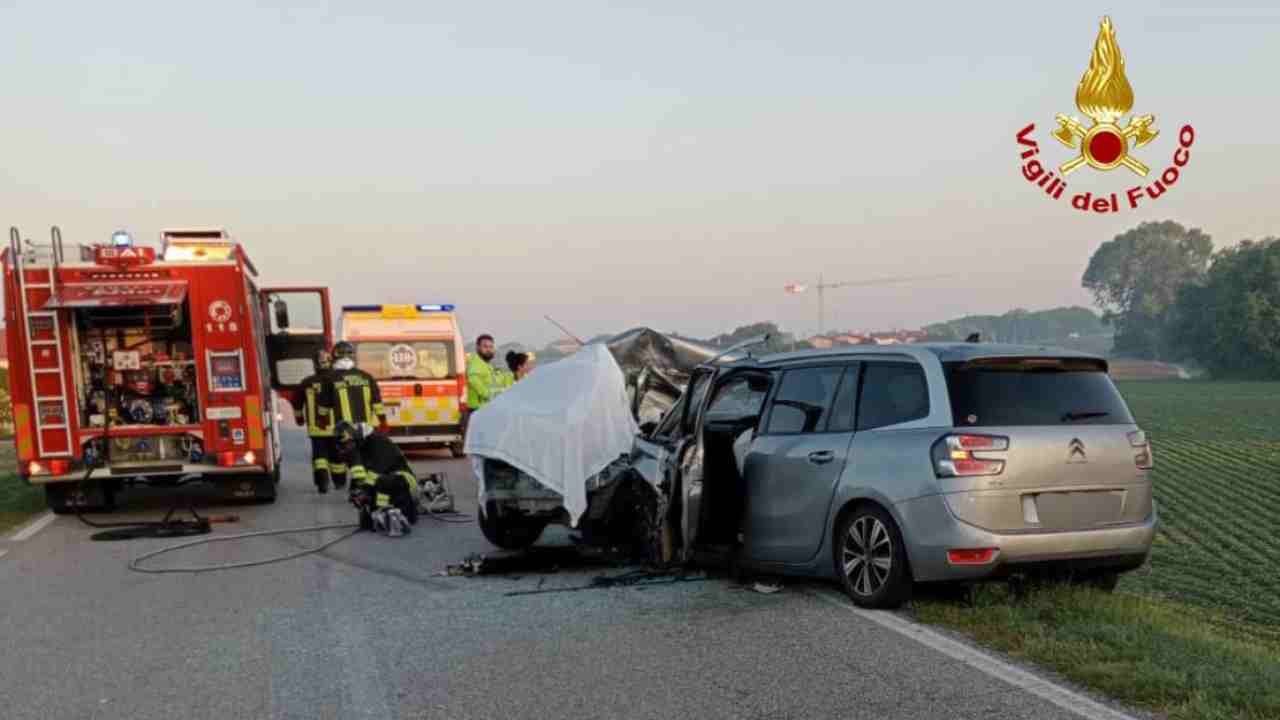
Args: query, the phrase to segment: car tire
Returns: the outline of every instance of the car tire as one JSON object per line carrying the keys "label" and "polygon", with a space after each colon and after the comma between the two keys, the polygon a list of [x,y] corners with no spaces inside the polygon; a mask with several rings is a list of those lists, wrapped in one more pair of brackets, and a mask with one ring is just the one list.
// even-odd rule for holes
{"label": "car tire", "polygon": [[256,499],[258,502],[267,504],[274,503],[277,497],[277,485],[279,477],[278,472],[266,473],[253,476],[253,480],[255,485]]}
{"label": "car tire", "polygon": [[[220,482],[221,486],[226,488],[227,496],[233,500],[246,501],[253,504],[269,504],[274,503],[277,497],[277,473],[264,473],[241,474],[225,476]],[[252,495],[247,494],[251,488]]]}
{"label": "car tire", "polygon": [[548,522],[529,519],[500,518],[492,504],[483,513],[477,512],[478,523],[483,534],[490,543],[507,550],[518,550],[527,548],[536,542],[547,526]]}
{"label": "car tire", "polygon": [[44,486],[47,508],[56,515],[62,515],[73,513],[74,509],[68,504],[68,498],[67,487],[62,484],[55,484],[51,483]]}
{"label": "car tire", "polygon": [[[77,513],[75,504],[72,500],[73,494],[81,492],[81,485],[74,483],[51,483],[45,485],[46,507],[56,515],[68,515]],[[115,509],[115,491],[110,485],[93,483],[87,487],[87,492],[84,499],[87,504],[81,505],[80,513],[91,512],[110,512]]]}
{"label": "car tire", "polygon": [[847,514],[840,524],[833,544],[835,571],[845,592],[855,604],[865,608],[888,609],[900,607],[909,597],[912,584],[904,543],[897,525],[887,512],[874,505],[864,505]]}

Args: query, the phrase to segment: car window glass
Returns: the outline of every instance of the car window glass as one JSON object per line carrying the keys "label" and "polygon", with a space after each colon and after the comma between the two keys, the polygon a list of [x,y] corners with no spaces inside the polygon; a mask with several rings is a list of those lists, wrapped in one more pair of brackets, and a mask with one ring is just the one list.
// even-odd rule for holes
{"label": "car window glass", "polygon": [[865,366],[858,412],[857,430],[873,429],[924,418],[929,414],[929,402],[927,382],[921,367],[913,363],[876,363]]}
{"label": "car window glass", "polygon": [[827,414],[839,380],[844,368],[839,366],[793,369],[784,373],[777,395],[773,401],[766,433],[776,434],[821,432],[825,430]]}
{"label": "car window glass", "polygon": [[831,416],[828,426],[828,431],[835,432],[842,432],[854,430],[856,416],[855,416],[859,377],[859,365],[852,365],[847,368],[843,374],[832,409]]}
{"label": "car window glass", "polygon": [[653,434],[655,436],[669,436],[675,431],[679,424],[680,419],[683,415],[683,409],[686,401],[686,397],[682,395],[680,399],[670,408],[666,412],[662,417],[658,425]]}
{"label": "car window glass", "polygon": [[693,381],[686,413],[684,419],[683,429],[685,434],[692,433],[697,419],[697,415],[710,383],[711,372],[699,374]]}
{"label": "car window glass", "polygon": [[759,414],[767,392],[767,386],[760,382],[754,390],[747,376],[740,376],[730,380],[718,389],[707,411],[706,420],[734,420],[752,417]]}
{"label": "car window glass", "polygon": [[969,364],[948,363],[945,368],[952,408],[954,425],[966,427],[995,426],[1051,426],[1063,424],[1131,424],[1133,419],[1121,395],[1103,368],[1087,361],[1015,359]]}

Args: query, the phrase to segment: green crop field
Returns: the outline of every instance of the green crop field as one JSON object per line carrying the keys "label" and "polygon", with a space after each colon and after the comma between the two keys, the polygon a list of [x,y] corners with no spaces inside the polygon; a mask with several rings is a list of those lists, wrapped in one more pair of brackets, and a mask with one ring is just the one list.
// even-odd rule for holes
{"label": "green crop field", "polygon": [[1153,479],[1161,526],[1149,566],[1125,575],[1120,590],[1168,597],[1213,610],[1226,618],[1246,621],[1257,629],[1280,638],[1280,383],[1239,383],[1178,381],[1126,381],[1118,384],[1140,425],[1150,435],[1156,460]]}

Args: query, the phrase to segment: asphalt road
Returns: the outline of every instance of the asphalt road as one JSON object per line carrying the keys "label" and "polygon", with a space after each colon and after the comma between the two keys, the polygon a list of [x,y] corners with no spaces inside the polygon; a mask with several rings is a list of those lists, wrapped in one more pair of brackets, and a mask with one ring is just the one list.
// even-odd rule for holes
{"label": "asphalt road", "polygon": [[[473,523],[449,526],[424,519],[410,536],[397,540],[362,533],[321,553],[281,564],[195,575],[145,575],[127,570],[129,559],[176,541],[93,542],[75,517],[62,517],[26,541],[0,543],[0,674],[0,715],[9,720],[60,718],[198,719],[253,718],[777,718],[1075,718],[1080,716],[859,615],[832,588],[816,583],[786,583],[779,594],[758,594],[723,578],[659,585],[510,595],[515,592],[579,587],[618,568],[587,567],[507,576],[449,577],[438,573],[472,553],[494,551]],[[303,437],[291,432],[280,498],[274,505],[220,507],[241,514],[240,523],[215,526],[217,534],[355,520],[342,493],[317,494],[311,486]],[[156,558],[152,566],[233,562],[289,553],[337,535],[329,533],[215,544]],[[447,472],[463,512],[474,513],[475,484],[467,462],[440,457],[416,463],[422,470]],[[123,497],[128,507],[110,519],[156,517],[175,494],[136,490]],[[541,545],[568,544],[565,534],[548,531]]]}

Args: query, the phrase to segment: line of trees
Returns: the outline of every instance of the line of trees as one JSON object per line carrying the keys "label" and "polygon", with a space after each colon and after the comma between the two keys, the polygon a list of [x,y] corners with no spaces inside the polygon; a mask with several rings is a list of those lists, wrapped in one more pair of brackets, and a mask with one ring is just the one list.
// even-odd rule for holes
{"label": "line of trees", "polygon": [[971,315],[944,322],[927,325],[923,328],[931,341],[959,341],[974,333],[979,333],[983,341],[1025,343],[1049,342],[1060,344],[1074,336],[1085,337],[1109,335],[1111,331],[1099,316],[1087,307],[1061,307],[1039,311],[1029,311],[1025,309],[1015,309],[1001,315]]}
{"label": "line of trees", "polygon": [[1145,222],[1103,244],[1093,255],[1081,282],[1093,295],[1104,319],[1116,327],[1114,353],[1125,357],[1197,364],[1218,379],[1280,379],[1280,237],[1246,241],[1215,252],[1211,238],[1199,229],[1185,227],[1173,221]]}

